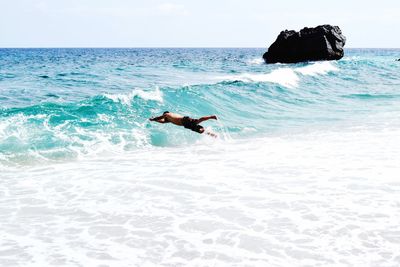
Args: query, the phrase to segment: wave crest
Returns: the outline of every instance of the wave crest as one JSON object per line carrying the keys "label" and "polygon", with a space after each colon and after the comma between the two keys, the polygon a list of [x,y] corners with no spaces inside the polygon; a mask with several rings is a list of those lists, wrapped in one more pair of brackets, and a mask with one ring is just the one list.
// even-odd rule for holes
{"label": "wave crest", "polygon": [[326,61],[322,61],[324,62],[317,62],[311,65],[309,65],[295,69],[295,71],[304,75],[316,76],[317,74],[323,75],[333,71],[338,71],[338,69],[332,62]]}
{"label": "wave crest", "polygon": [[131,92],[127,94],[108,94],[106,93],[102,95],[107,98],[112,100],[114,102],[118,103],[118,102],[126,105],[130,105],[135,97],[138,97],[144,100],[151,100],[156,101],[162,103],[163,101],[163,95],[158,86],[154,91],[146,91],[139,89],[135,89]]}
{"label": "wave crest", "polygon": [[333,71],[337,71],[339,69],[331,62],[326,61],[322,62],[317,62],[303,67],[293,68],[285,67],[279,68],[274,70],[269,73],[246,73],[235,75],[217,77],[226,81],[259,82],[266,82],[275,83],[289,88],[293,88],[297,87],[300,80],[300,78],[298,74],[312,76],[320,75],[324,75],[328,73]]}

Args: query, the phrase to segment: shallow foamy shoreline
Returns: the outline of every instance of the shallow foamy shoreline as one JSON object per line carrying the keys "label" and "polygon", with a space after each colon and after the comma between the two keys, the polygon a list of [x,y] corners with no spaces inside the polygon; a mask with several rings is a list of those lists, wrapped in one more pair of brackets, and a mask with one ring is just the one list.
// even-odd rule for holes
{"label": "shallow foamy shoreline", "polygon": [[0,261],[4,265],[38,265],[61,264],[72,265],[84,262],[89,265],[178,266],[196,265],[241,266],[245,265],[260,266],[315,265],[319,264],[340,266],[347,264],[354,266],[396,264],[397,229],[400,216],[397,197],[400,187],[396,176],[399,170],[396,160],[400,155],[396,147],[400,143],[398,130],[393,129],[379,132],[352,131],[339,135],[327,132],[256,139],[249,143],[245,140],[201,145],[190,149],[180,148],[157,149],[105,159],[91,160],[40,167],[18,172],[7,172],[1,181],[2,195],[1,246],[6,249]]}

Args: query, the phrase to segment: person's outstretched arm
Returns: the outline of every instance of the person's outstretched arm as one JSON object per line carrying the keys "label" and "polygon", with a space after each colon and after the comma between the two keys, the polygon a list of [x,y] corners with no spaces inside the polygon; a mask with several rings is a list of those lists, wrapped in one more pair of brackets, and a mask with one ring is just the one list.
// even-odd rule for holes
{"label": "person's outstretched arm", "polygon": [[160,123],[167,123],[169,122],[165,120],[165,116],[163,115],[160,116],[148,119],[151,121],[154,121]]}

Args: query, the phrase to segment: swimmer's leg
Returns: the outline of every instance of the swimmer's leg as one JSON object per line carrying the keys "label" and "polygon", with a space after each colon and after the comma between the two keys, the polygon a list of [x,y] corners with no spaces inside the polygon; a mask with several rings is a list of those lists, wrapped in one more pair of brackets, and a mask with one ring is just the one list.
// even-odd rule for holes
{"label": "swimmer's leg", "polygon": [[217,120],[217,116],[213,115],[209,116],[206,116],[202,117],[197,120],[197,123],[201,123],[202,122],[210,119],[214,119]]}

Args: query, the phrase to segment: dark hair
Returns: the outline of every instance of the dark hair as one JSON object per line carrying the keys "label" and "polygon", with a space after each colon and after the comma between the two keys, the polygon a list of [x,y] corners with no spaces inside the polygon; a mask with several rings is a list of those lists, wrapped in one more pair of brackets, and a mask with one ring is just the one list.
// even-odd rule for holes
{"label": "dark hair", "polygon": [[166,111],[162,114],[165,115],[167,113],[169,113],[169,111]]}

